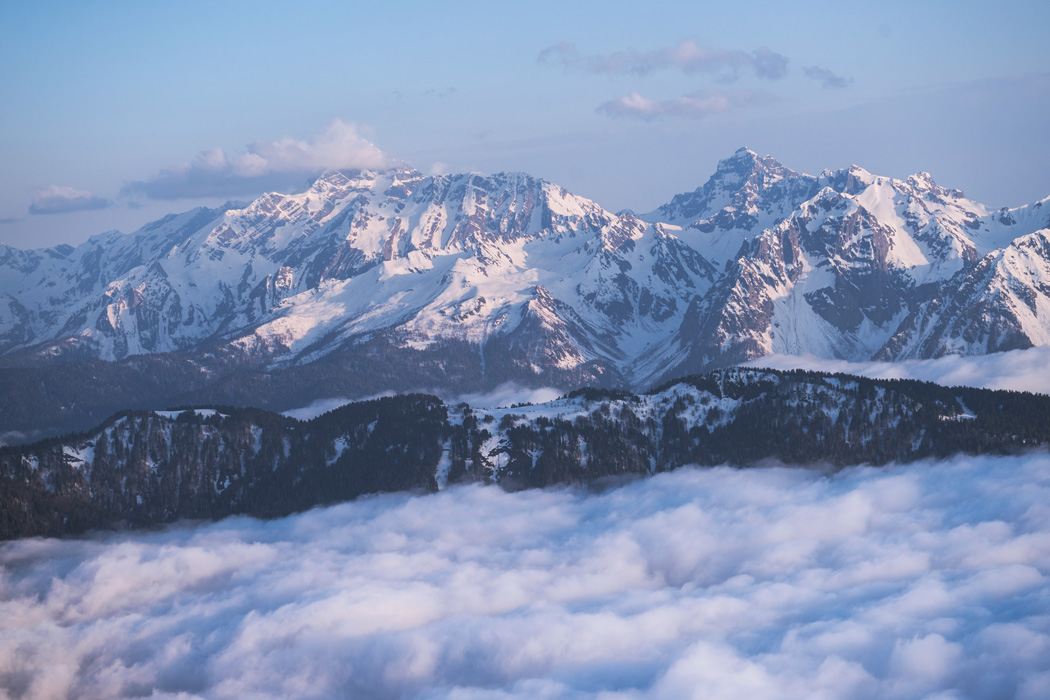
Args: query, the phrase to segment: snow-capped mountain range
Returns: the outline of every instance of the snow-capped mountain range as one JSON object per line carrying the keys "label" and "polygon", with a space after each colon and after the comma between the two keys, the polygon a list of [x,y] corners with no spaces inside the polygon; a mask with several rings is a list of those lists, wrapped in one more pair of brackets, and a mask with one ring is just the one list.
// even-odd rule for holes
{"label": "snow-capped mountain range", "polygon": [[702,186],[647,214],[613,213],[552,183],[518,173],[425,176],[412,169],[325,172],[300,194],[271,193],[252,201],[170,215],[129,235],[105,232],[80,245],[26,251],[0,246],[0,354],[6,367],[166,353],[281,371],[324,359],[330,364],[373,357],[431,378],[430,386],[454,385],[468,374],[491,386],[507,380],[566,387],[588,384],[646,387],[661,381],[774,353],[807,354],[848,360],[922,358],[952,353],[981,354],[1050,343],[1050,198],[1014,209],[990,209],[920,173],[903,180],[876,176],[856,166],[815,176],[794,172],[772,159],[741,148]]}

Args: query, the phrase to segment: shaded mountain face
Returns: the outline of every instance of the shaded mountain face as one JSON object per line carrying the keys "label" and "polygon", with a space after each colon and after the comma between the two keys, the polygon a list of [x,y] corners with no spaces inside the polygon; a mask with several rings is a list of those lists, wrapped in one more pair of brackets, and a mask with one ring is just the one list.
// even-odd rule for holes
{"label": "shaded mountain face", "polygon": [[[560,187],[524,174],[425,176],[409,168],[325,173],[300,194],[268,194],[256,200],[168,216],[130,235],[104,233],[80,245],[25,251],[0,246],[0,387],[16,404],[0,411],[0,432],[30,428],[35,406],[56,406],[35,416],[46,425],[86,427],[83,404],[144,407],[188,393],[236,403],[285,408],[327,395],[355,395],[416,388],[478,390],[513,381],[528,385],[645,387],[670,378],[781,351],[852,360],[931,357],[947,353],[980,354],[1050,342],[1050,258],[1047,254],[1048,199],[1019,209],[990,210],[920,173],[902,181],[876,176],[856,166],[811,177],[743,148],[721,163],[706,184],[645,215],[615,214]],[[123,404],[106,404],[109,388],[53,369],[55,364],[113,362],[101,374],[149,373],[151,386],[121,388]],[[34,366],[39,382],[27,382],[16,373]]]}
{"label": "shaded mountain face", "polygon": [[0,448],[0,539],[34,535],[63,535],[116,524],[151,525],[183,518],[218,518],[237,513],[271,517],[375,492],[413,490],[428,492],[457,483],[486,482],[512,489],[586,483],[606,477],[643,476],[685,465],[750,464],[769,459],[827,466],[899,462],[958,453],[1011,452],[1050,442],[1050,396],[941,386],[913,381],[877,380],[839,375],[732,368],[676,382],[642,396],[616,390],[585,389],[544,404],[478,411],[463,403],[450,406],[429,395],[403,395],[345,405],[307,422],[260,410],[231,408],[122,412],[85,433],[18,447]]}

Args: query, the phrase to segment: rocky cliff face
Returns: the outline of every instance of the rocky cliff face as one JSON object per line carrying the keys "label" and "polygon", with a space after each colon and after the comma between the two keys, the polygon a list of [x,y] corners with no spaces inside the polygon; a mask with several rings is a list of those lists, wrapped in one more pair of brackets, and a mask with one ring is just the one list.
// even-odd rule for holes
{"label": "rocky cliff face", "polygon": [[[1048,343],[1050,332],[1047,200],[1013,210],[990,210],[920,173],[902,181],[876,176],[856,166],[811,177],[743,148],[720,164],[707,183],[646,215],[614,214],[551,183],[522,174],[424,176],[413,170],[326,172],[301,194],[268,194],[254,201],[167,217],[131,235],[103,234],[80,246],[31,251],[0,248],[0,362],[11,370],[37,366],[43,389],[28,387],[15,375],[0,369],[0,387],[17,404],[0,417],[0,433],[32,427],[16,418],[61,396],[67,416],[43,415],[45,426],[86,427],[75,405],[91,403],[84,391],[107,393],[107,387],[56,386],[56,363],[103,361],[130,368],[152,361],[153,383],[172,390],[143,389],[120,407],[170,403],[180,386],[215,400],[284,408],[326,395],[447,387],[478,389],[509,381],[533,385],[638,387],[775,352],[804,353],[849,360],[930,357],[948,353],[978,354]],[[189,381],[164,374],[186,362],[200,370]]]}

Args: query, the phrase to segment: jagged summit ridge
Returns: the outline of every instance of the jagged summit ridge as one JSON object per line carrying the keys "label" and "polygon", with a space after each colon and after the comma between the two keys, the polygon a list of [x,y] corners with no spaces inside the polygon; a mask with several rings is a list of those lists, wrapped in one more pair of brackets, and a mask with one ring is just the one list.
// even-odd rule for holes
{"label": "jagged summit ridge", "polygon": [[775,205],[793,193],[798,197],[812,189],[813,177],[790,170],[770,156],[762,157],[750,149],[741,148],[730,157],[719,162],[713,176],[702,186],[690,193],[676,195],[670,202],[642,217],[646,220],[664,222],[709,233],[715,229],[741,228],[750,231],[761,222],[760,213],[768,218],[785,212]]}

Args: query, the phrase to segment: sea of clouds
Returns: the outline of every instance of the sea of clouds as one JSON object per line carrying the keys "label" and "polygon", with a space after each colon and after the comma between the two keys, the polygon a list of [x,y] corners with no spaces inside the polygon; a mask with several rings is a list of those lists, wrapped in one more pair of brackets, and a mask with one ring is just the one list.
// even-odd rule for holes
{"label": "sea of clouds", "polygon": [[833,475],[793,467],[686,469],[598,490],[556,489],[506,493],[495,487],[468,486],[427,496],[383,495],[270,521],[241,517],[138,534],[117,533],[76,540],[27,539],[0,545],[0,696],[20,698],[600,698],[604,699],[1003,698],[1043,700],[1050,694],[1050,454],[1044,451],[1020,456],[965,458],[884,468],[852,468]]}

